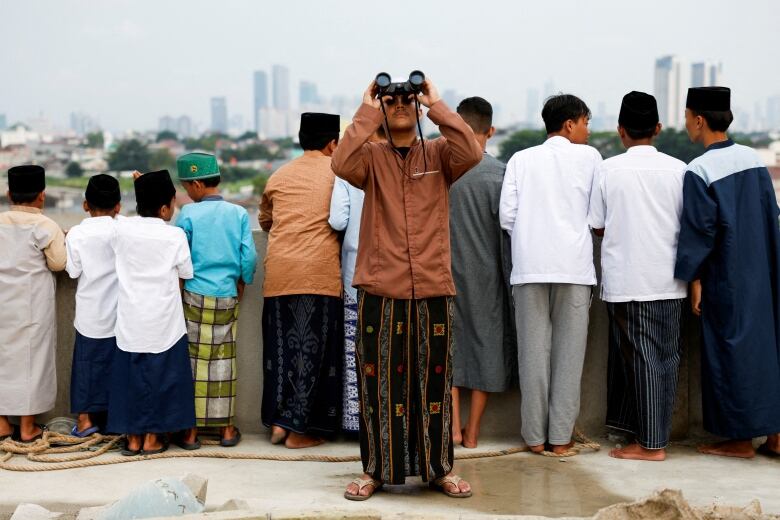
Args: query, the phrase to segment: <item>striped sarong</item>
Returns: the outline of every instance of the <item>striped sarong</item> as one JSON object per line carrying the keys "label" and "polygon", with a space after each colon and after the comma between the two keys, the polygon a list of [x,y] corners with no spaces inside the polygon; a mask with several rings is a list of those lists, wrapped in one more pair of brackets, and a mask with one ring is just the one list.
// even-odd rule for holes
{"label": "striped sarong", "polygon": [[454,309],[453,298],[448,296],[411,300],[394,299],[370,294],[360,289],[358,293],[358,318],[357,361],[360,402],[360,434],[361,456],[364,472],[387,484],[403,484],[406,477],[420,475],[424,481],[430,481],[448,474],[453,467],[453,445],[451,433],[451,417],[452,357],[453,343],[452,328]]}
{"label": "striped sarong", "polygon": [[655,301],[607,303],[610,325],[609,337],[607,426],[634,434],[638,443],[646,449],[661,449],[667,446],[671,431],[681,352],[681,326],[683,299],[672,299]]}
{"label": "striped sarong", "polygon": [[195,411],[197,427],[221,427],[234,425],[237,381],[236,360],[236,333],[239,308],[237,297],[212,297],[196,294],[185,290],[183,299],[189,342],[189,352],[195,391]]}

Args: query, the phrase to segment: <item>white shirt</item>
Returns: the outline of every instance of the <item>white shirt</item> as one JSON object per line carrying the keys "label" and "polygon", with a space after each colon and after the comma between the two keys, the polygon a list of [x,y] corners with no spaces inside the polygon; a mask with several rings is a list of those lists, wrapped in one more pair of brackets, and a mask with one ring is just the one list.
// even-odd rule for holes
{"label": "white shirt", "polygon": [[353,299],[357,300],[357,289],[352,286],[355,270],[359,239],[359,234],[364,196],[364,192],[340,178],[336,177],[331,198],[330,212],[328,223],[335,231],[342,231],[346,230],[342,246],[341,259],[341,266],[344,289]]}
{"label": "white shirt", "polygon": [[658,151],[653,146],[633,146],[625,153],[604,161],[596,171],[588,224],[595,229],[606,228],[601,250],[602,272],[602,300],[610,302],[643,301],[684,298],[686,294],[686,283],[673,279],[683,199],[683,182],[686,169],[685,163]]}
{"label": "white shirt", "polygon": [[117,296],[117,281],[114,252],[112,247],[115,231],[115,220],[110,216],[89,217],[71,229],[66,236],[67,264],[66,270],[71,278],[78,279],[74,325],[77,331],[84,336],[96,339],[113,337],[116,318]]}
{"label": "white shirt", "polygon": [[563,283],[595,286],[596,278],[593,262],[592,242],[587,219],[593,175],[602,158],[596,149],[587,145],[573,144],[563,136],[555,136],[546,140],[544,144],[516,152],[508,162],[501,193],[499,215],[501,227],[511,233],[512,263],[510,282],[514,285],[533,283]]}
{"label": "white shirt", "polygon": [[193,269],[186,235],[181,228],[167,225],[160,218],[129,217],[116,222],[117,231],[114,246],[119,291],[117,309],[116,331],[117,345],[122,351],[138,353],[158,353],[169,350],[186,332],[179,280],[193,278]]}

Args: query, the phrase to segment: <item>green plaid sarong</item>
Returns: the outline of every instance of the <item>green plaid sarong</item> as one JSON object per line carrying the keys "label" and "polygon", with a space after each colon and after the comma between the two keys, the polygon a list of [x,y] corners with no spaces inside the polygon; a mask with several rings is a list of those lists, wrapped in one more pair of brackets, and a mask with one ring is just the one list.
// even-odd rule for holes
{"label": "green plaid sarong", "polygon": [[191,365],[195,389],[195,411],[197,427],[220,427],[234,424],[237,381],[236,360],[236,333],[239,305],[236,297],[210,297],[196,294],[185,290],[183,297],[185,319],[187,327]]}

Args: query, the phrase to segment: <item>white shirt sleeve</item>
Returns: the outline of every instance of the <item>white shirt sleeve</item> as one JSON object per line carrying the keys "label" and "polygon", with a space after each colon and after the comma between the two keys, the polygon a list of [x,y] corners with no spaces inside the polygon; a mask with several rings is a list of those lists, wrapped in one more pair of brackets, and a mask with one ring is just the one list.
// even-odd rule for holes
{"label": "white shirt sleeve", "polygon": [[178,250],[176,256],[176,270],[180,279],[189,279],[193,278],[194,274],[189,246],[184,232],[179,229],[181,233],[180,237],[181,237]]}
{"label": "white shirt sleeve", "polygon": [[606,207],[606,202],[604,196],[604,172],[603,167],[599,164],[594,174],[589,206],[588,221],[589,226],[593,229],[602,229],[605,227]]}
{"label": "white shirt sleeve", "polygon": [[512,157],[506,167],[500,198],[499,211],[499,220],[502,229],[512,232],[516,217],[518,207],[517,188],[518,162],[515,157]]}
{"label": "white shirt sleeve", "polygon": [[349,222],[350,206],[350,201],[347,183],[340,178],[336,178],[331,198],[330,212],[328,222],[334,230],[339,231],[345,230]]}
{"label": "white shirt sleeve", "polygon": [[74,247],[72,238],[73,228],[66,237],[66,253],[67,257],[66,264],[66,270],[69,276],[74,279],[78,278],[82,272],[82,265],[80,256],[79,256],[77,248]]}

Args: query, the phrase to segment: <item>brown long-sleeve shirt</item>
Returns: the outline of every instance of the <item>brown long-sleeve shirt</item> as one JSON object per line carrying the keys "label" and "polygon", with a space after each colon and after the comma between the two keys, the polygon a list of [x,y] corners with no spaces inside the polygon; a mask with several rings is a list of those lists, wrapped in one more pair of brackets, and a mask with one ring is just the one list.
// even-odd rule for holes
{"label": "brown long-sleeve shirt", "polygon": [[335,178],[330,167],[330,158],[314,151],[296,159],[278,169],[270,178],[265,188],[260,207],[259,222],[262,229],[269,232],[267,251],[264,264],[265,270],[263,293],[266,297],[300,294],[312,294],[340,297],[342,289],[340,267],[340,252],[337,234],[328,224],[331,196]]}
{"label": "brown long-sleeve shirt", "polygon": [[411,147],[405,159],[387,143],[371,143],[367,140],[378,129],[384,118],[381,110],[362,104],[332,157],[333,172],[365,192],[355,273],[353,285],[376,295],[400,299],[417,299],[456,294],[451,269],[449,217],[449,185],[482,160],[482,152],[470,127],[441,100],[430,106],[428,116],[439,128],[443,137],[425,142],[426,169],[422,146],[419,141]]}

